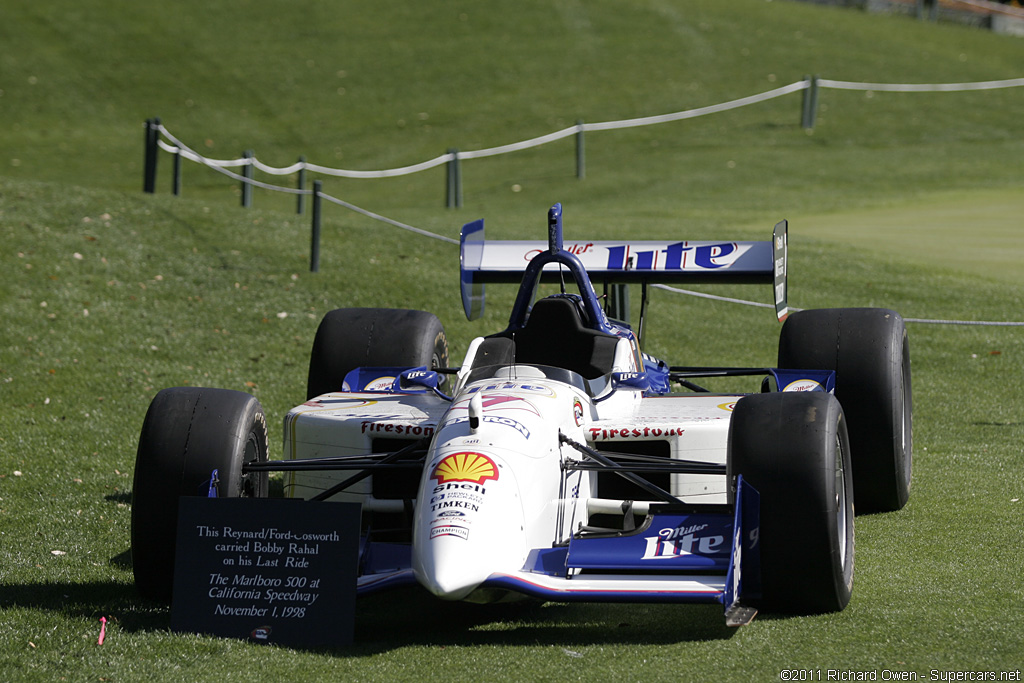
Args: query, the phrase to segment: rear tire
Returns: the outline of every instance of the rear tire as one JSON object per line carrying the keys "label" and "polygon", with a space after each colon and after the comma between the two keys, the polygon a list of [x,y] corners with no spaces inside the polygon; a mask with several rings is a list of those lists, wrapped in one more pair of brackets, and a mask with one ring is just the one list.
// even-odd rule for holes
{"label": "rear tire", "polygon": [[[307,400],[326,393],[342,390],[344,378],[352,370],[358,367],[447,367],[449,363],[447,338],[441,322],[433,314],[421,311],[400,309],[348,308],[328,312],[319,325],[312,348],[307,386]],[[445,376],[441,375],[441,383],[443,387]]]}
{"label": "rear tire", "polygon": [[266,419],[259,401],[249,394],[221,389],[180,387],[161,390],[152,401],[141,430],[133,482],[131,522],[131,535],[133,570],[137,589],[144,598],[170,602],[173,583],[179,497],[184,496],[207,496],[212,470],[218,469],[218,497],[266,497],[268,488],[266,472],[242,475],[243,463],[268,460]]}
{"label": "rear tire", "polygon": [[856,506],[859,513],[900,510],[908,501],[912,468],[912,396],[909,346],[905,325],[898,313],[883,309],[859,308],[809,310],[795,313],[787,319],[780,336],[778,364],[780,368],[832,370],[836,372],[835,394],[841,403],[849,424]]}
{"label": "rear tire", "polygon": [[842,408],[834,396],[823,392],[795,393],[772,393],[745,396],[736,404],[729,430],[727,472],[734,500],[736,476],[741,474],[760,494],[760,518],[759,537],[762,598],[750,601],[764,610],[805,614],[840,611],[848,604],[852,590],[854,557],[853,496],[848,436]]}

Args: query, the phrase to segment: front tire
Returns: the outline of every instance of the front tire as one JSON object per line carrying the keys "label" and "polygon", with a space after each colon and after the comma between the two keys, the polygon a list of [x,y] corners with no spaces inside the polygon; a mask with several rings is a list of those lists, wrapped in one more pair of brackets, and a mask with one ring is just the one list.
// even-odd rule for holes
{"label": "front tire", "polygon": [[266,418],[258,400],[249,394],[221,389],[179,387],[161,390],[151,403],[141,430],[133,482],[131,522],[132,561],[137,590],[144,597],[165,602],[170,602],[173,583],[179,497],[184,496],[207,496],[210,488],[211,472],[218,469],[217,497],[266,497],[268,488],[267,473],[242,474],[243,463],[266,461],[268,455]]}
{"label": "front tire", "polygon": [[857,512],[862,513],[900,510],[908,501],[912,468],[912,400],[909,343],[904,322],[898,313],[886,309],[855,308],[851,309],[821,309],[798,312],[788,318],[780,334],[778,364],[780,368],[833,370],[836,374],[835,393],[849,422]]}
{"label": "front tire", "polygon": [[729,429],[727,472],[734,501],[736,476],[740,475],[760,493],[759,544],[762,598],[751,602],[764,610],[805,614],[841,611],[848,604],[852,591],[854,559],[853,495],[848,434],[842,408],[834,396],[823,392],[795,393],[772,393],[745,396],[736,405]]}

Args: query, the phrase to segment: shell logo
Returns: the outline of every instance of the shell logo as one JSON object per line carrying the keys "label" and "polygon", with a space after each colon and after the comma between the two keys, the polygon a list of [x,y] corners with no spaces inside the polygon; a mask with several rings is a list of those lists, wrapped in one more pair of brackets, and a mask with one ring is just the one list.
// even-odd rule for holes
{"label": "shell logo", "polygon": [[482,454],[473,452],[459,452],[454,454],[447,456],[439,462],[430,476],[440,484],[459,481],[466,481],[481,484],[490,479],[497,480],[499,476],[498,468],[490,458]]}

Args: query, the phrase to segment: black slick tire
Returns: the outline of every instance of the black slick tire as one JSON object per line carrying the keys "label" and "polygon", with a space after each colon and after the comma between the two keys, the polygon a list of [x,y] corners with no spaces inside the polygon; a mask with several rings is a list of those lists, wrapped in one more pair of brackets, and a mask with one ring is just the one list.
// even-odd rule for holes
{"label": "black slick tire", "polygon": [[183,496],[208,496],[212,470],[218,470],[218,497],[266,497],[268,488],[267,473],[242,474],[243,463],[268,460],[266,417],[258,400],[247,393],[221,389],[178,387],[161,390],[151,402],[140,435],[133,482],[131,521],[132,560],[136,586],[142,597],[169,603],[172,595],[179,498]]}
{"label": "black slick tire", "polygon": [[774,392],[743,397],[736,405],[730,425],[727,466],[734,501],[737,474],[758,491],[760,498],[760,520],[758,538],[762,598],[751,602],[765,611],[805,614],[841,611],[848,603],[852,592],[854,559],[853,490],[850,474],[849,443],[842,407],[832,395],[823,392],[793,393]]}
{"label": "black slick tire", "polygon": [[908,501],[912,468],[912,399],[909,343],[903,319],[895,311],[870,308],[808,310],[795,313],[787,319],[780,336],[778,363],[779,368],[833,370],[836,374],[835,394],[841,403],[849,425],[856,506],[858,514],[900,510]]}
{"label": "black slick tire", "polygon": [[449,362],[447,338],[441,322],[433,314],[422,311],[401,309],[347,308],[332,310],[324,316],[318,328],[312,348],[307,385],[307,399],[342,389],[345,376],[356,367],[447,367]]}

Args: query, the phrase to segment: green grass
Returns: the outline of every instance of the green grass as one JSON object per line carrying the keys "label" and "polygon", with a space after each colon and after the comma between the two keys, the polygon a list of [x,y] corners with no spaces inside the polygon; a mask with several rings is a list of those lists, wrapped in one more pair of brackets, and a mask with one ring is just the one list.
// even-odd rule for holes
{"label": "green grass", "polygon": [[[456,249],[326,205],[321,273],[308,273],[309,216],[295,216],[291,199],[257,191],[255,210],[239,209],[235,183],[186,163],[184,198],[170,198],[167,156],[161,159],[158,196],[141,193],[142,121],[152,116],[211,157],[229,158],[252,146],[266,162],[285,165],[302,153],[315,163],[362,168],[390,167],[431,158],[451,146],[472,149],[520,140],[572,124],[654,114],[712,104],[798,80],[807,72],[850,81],[947,82],[1018,77],[1024,41],[967,29],[786,2],[487,3],[291,3],[177,3],[173,22],[140,3],[15,2],[0,23],[0,315],[0,673],[7,680],[221,680],[226,678],[497,679],[777,680],[782,668],[896,670],[1010,670],[1021,668],[1024,593],[1021,568],[1024,339],[1017,328],[910,325],[915,397],[915,471],[910,503],[899,513],[857,518],[857,583],[852,604],[840,614],[800,618],[759,617],[750,627],[728,632],[715,609],[689,606],[555,605],[479,608],[402,593],[360,602],[355,647],[339,652],[301,652],[169,632],[168,610],[135,598],[127,553],[131,475],[139,429],[148,401],[162,387],[193,384],[250,391],[271,416],[271,446],[281,444],[281,416],[303,397],[309,349],[320,316],[339,306],[398,306],[432,310],[443,320],[459,358],[473,336],[503,327],[513,292],[493,286],[484,320],[469,324],[460,314]],[[778,218],[791,219],[791,303],[799,307],[885,305],[913,318],[1020,320],[1024,290],[1018,263],[1024,88],[981,93],[917,94],[824,92],[818,126],[810,136],[799,128],[799,96],[678,124],[587,136],[587,180],[575,179],[572,141],[464,165],[466,208],[443,209],[444,169],[398,180],[325,182],[326,191],[417,226],[454,237],[463,222],[485,216],[491,237],[540,237],[547,205],[562,200],[570,237],[763,237]],[[679,363],[772,364],[778,327],[769,312],[655,291],[649,350]],[[766,302],[768,291],[728,286],[713,291]],[[109,619],[106,644],[96,646],[100,616]]]}
{"label": "green grass", "polygon": [[1024,216],[1024,193],[1015,188],[1010,189],[937,192],[893,205],[836,213],[792,217],[804,233],[833,241],[847,243],[916,261],[999,279],[1017,285],[1024,283],[1024,270],[1018,266],[1024,261],[1024,242],[1021,238],[1020,216]]}

